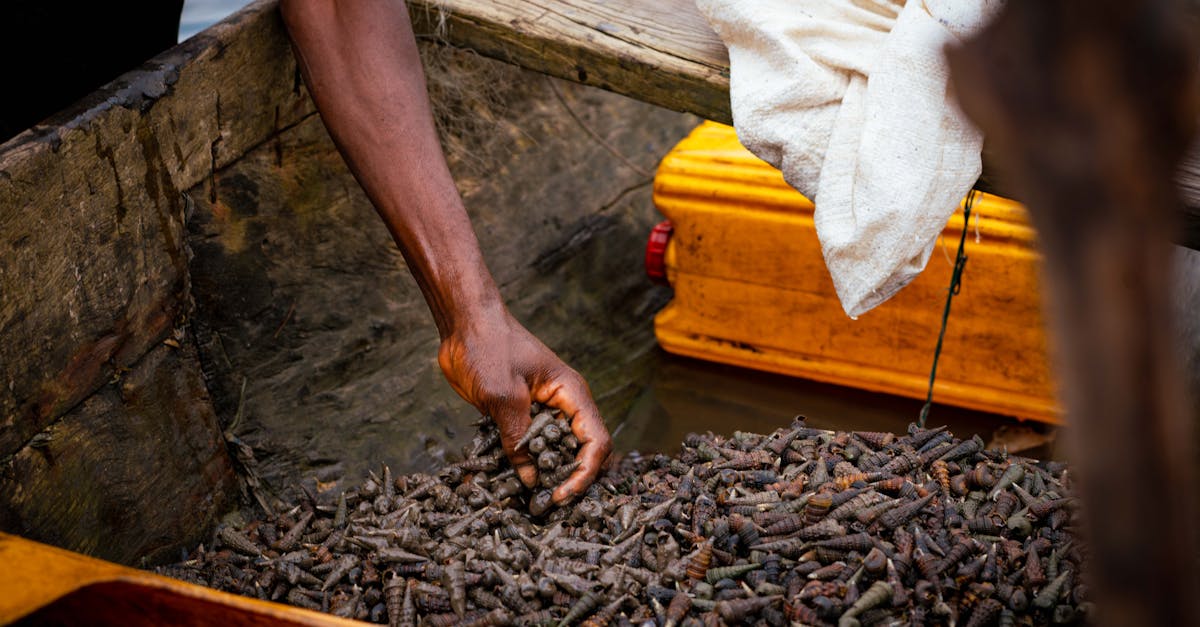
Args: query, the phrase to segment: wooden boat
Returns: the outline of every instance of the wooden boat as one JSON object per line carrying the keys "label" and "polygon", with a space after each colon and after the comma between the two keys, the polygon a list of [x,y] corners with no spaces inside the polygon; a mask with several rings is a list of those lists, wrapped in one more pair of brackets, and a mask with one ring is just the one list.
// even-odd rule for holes
{"label": "wooden boat", "polygon": [[[126,565],[170,560],[205,534],[241,490],[269,502],[272,491],[292,488],[283,478],[309,476],[314,488],[383,460],[401,471],[426,465],[465,439],[472,414],[445,385],[434,361],[437,334],[404,264],[328,139],[301,82],[272,0],[262,0],[114,81],[76,105],[0,146],[0,462],[0,529]],[[415,0],[409,3],[427,56],[432,94],[451,164],[495,275],[515,314],[587,376],[603,409],[615,413],[630,402],[655,341],[646,316],[666,300],[637,273],[643,239],[655,220],[648,192],[653,163],[699,120],[678,110],[728,122],[728,64],[722,45],[687,0],[648,3],[631,0]],[[160,608],[171,605],[147,586],[200,596],[204,593],[4,536],[0,548],[8,560],[3,590],[46,584],[21,576],[43,568],[65,584],[33,594],[0,593],[0,623],[21,617],[137,597]],[[222,619],[251,622],[254,610],[217,595]],[[270,620],[309,625],[318,618],[274,615]],[[484,56],[584,85],[561,83]],[[633,96],[638,103],[591,87]]]}
{"label": "wooden boat", "polygon": [[[80,103],[0,146],[0,409],[0,529],[127,565],[176,560],[181,547],[195,544],[246,487],[263,497],[294,488],[291,477],[355,477],[384,460],[400,471],[426,466],[467,441],[474,412],[446,385],[436,364],[437,334],[420,295],[390,238],[332,146],[303,86],[273,2],[259,2],[116,80]],[[640,273],[643,238],[656,220],[649,192],[654,163],[698,120],[592,88],[569,84],[431,41],[423,44],[433,100],[451,163],[487,256],[514,313],[588,377],[603,410],[616,415],[631,402],[655,345],[649,316],[667,297]],[[418,28],[430,40],[435,20],[417,4]],[[240,464],[256,486],[238,485],[234,468]]]}

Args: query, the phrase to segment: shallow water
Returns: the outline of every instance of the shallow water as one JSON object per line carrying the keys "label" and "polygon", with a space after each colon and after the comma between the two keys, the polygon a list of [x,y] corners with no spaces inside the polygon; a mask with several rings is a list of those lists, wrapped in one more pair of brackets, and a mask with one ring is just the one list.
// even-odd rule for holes
{"label": "shallow water", "polygon": [[[617,451],[637,450],[673,453],[686,433],[710,431],[727,435],[736,430],[765,433],[788,425],[798,413],[805,416],[809,425],[825,429],[905,432],[908,424],[916,420],[924,401],[870,392],[672,355],[656,349],[652,375],[623,421],[611,421]],[[1045,426],[987,413],[936,404],[931,411],[927,426],[947,425],[958,438],[969,438],[976,433],[989,443],[999,429],[1026,434],[1033,441],[1044,438]],[[1020,452],[1033,457],[1061,457],[1053,441]]]}

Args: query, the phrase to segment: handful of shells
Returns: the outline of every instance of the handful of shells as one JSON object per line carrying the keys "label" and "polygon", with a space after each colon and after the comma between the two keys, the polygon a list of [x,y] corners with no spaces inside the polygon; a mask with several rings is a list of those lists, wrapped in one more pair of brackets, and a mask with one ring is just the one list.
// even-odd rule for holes
{"label": "handful of shells", "polygon": [[908,433],[834,432],[807,427],[802,418],[772,434],[689,434],[676,456],[630,454],[615,462],[575,503],[554,509],[548,491],[570,473],[576,443],[563,421],[540,411],[521,446],[528,446],[540,470],[541,488],[531,493],[520,484],[502,451],[495,427],[486,419],[462,460],[433,473],[393,477],[387,468],[326,504],[311,496],[277,517],[219,529],[210,548],[199,547],[182,563],[160,568],[159,572],[229,591],[391,625],[661,625],[666,627],[727,624],[882,625],[904,624],[1013,625],[1071,624],[1085,621],[1092,608],[1079,575],[1087,554],[1072,530],[1075,508],[1066,466],[985,450],[981,439],[957,440],[943,429],[908,428]]}
{"label": "handful of shells", "polygon": [[535,404],[535,412],[528,430],[517,443],[516,449],[526,448],[533,458],[538,469],[538,478],[540,490],[530,499],[529,508],[530,514],[536,517],[545,514],[552,506],[552,490],[569,477],[579,466],[579,462],[575,459],[580,443],[572,432],[568,423],[553,412],[548,410],[536,411],[540,408]]}

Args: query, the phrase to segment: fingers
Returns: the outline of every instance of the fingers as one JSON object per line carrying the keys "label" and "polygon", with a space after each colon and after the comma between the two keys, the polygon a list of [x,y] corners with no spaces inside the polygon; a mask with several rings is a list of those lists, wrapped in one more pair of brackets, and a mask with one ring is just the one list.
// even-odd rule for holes
{"label": "fingers", "polygon": [[611,439],[601,423],[599,429],[601,435],[590,441],[584,442],[577,456],[580,466],[569,478],[554,490],[553,497],[554,502],[560,504],[573,498],[577,495],[583,493],[595,480],[612,450]]}
{"label": "fingers", "polygon": [[581,445],[576,457],[580,465],[573,474],[553,491],[553,502],[560,504],[585,491],[598,475],[612,448],[611,439],[584,380],[574,371],[569,370],[557,380],[539,391],[537,397],[539,401],[561,410],[570,417],[572,431]]}
{"label": "fingers", "polygon": [[485,404],[491,408],[490,414],[498,426],[504,450],[519,478],[525,486],[531,488],[535,486],[537,481],[537,470],[527,448],[516,449],[516,444],[529,428],[531,421],[529,410],[531,405],[528,391],[521,385],[519,391],[513,394],[496,398]]}

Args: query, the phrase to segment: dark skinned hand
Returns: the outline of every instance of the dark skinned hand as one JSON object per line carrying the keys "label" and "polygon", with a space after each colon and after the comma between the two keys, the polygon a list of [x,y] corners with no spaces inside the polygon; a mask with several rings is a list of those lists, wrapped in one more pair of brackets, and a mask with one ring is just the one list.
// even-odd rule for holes
{"label": "dark skinned hand", "polygon": [[535,485],[536,471],[527,451],[516,451],[515,444],[529,427],[531,399],[560,410],[571,419],[572,430],[581,443],[579,468],[552,494],[559,504],[588,488],[611,449],[610,438],[584,380],[510,315],[487,267],[463,203],[445,162],[429,105],[421,63],[405,3],[392,0],[341,2],[334,0],[281,0],[280,11],[293,43],[300,69],[328,131],[394,238],[428,304],[442,339],[438,362],[457,393],[498,424],[506,452],[526,486]]}
{"label": "dark skinned hand", "polygon": [[447,379],[458,394],[482,413],[491,417],[498,425],[504,449],[523,483],[530,488],[536,485],[537,470],[527,449],[516,450],[515,445],[529,427],[531,400],[562,411],[570,419],[572,431],[581,444],[577,457],[581,466],[553,492],[553,500],[560,504],[585,490],[595,479],[612,448],[611,439],[584,379],[530,333],[502,307],[493,307],[444,339],[439,354],[439,363]]}

